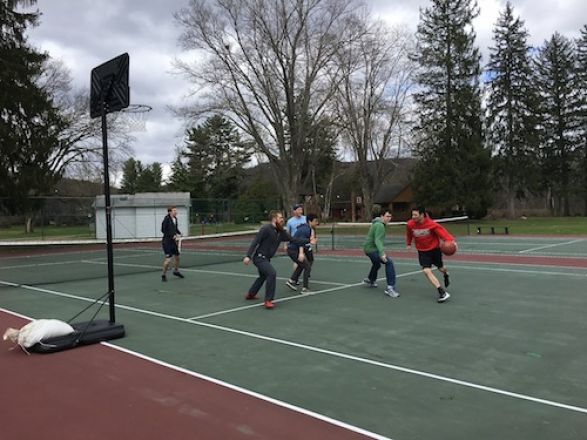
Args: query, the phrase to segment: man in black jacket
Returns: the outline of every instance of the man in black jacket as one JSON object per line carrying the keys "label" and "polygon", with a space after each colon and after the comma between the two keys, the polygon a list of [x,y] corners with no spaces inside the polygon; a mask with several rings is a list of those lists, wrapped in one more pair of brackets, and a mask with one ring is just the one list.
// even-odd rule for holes
{"label": "man in black jacket", "polygon": [[282,211],[270,211],[270,223],[261,227],[252,242],[243,261],[246,266],[252,261],[257,268],[259,275],[249,290],[245,298],[248,300],[256,299],[256,295],[266,280],[264,307],[271,310],[274,307],[273,300],[275,294],[276,280],[276,272],[270,262],[270,260],[275,254],[281,242],[292,241],[300,245],[304,245],[311,241],[306,238],[297,238],[293,239],[290,235],[284,228],[284,219]]}
{"label": "man in black jacket", "polygon": [[163,264],[163,272],[161,278],[163,282],[167,281],[166,273],[170,265],[172,258],[174,258],[174,268],[173,275],[183,279],[185,277],[179,272],[180,254],[178,247],[178,243],[181,237],[181,233],[178,228],[177,213],[177,209],[174,205],[168,208],[168,213],[162,222],[161,231],[163,233],[162,246],[165,256]]}

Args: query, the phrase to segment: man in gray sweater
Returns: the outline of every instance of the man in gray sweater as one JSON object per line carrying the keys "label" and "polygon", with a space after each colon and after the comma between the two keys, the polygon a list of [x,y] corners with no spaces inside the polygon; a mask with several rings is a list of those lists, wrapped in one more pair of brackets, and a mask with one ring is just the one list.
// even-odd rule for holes
{"label": "man in gray sweater", "polygon": [[264,307],[271,310],[274,306],[273,301],[275,293],[276,283],[276,272],[270,262],[270,260],[275,254],[281,242],[291,241],[297,244],[302,245],[308,244],[310,240],[303,238],[292,238],[288,232],[284,229],[284,218],[281,211],[274,210],[270,212],[270,223],[261,227],[252,242],[243,261],[244,265],[249,265],[251,261],[257,268],[259,275],[250,288],[245,298],[248,300],[256,299],[256,295],[266,281]]}

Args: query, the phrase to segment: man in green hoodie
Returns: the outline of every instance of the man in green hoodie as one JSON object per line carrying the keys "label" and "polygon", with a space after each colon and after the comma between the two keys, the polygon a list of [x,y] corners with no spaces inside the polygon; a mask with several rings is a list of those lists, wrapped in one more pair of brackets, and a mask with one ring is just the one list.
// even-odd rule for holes
{"label": "man in green hoodie", "polygon": [[384,293],[393,298],[401,296],[395,289],[396,276],[394,266],[391,258],[387,257],[384,250],[385,228],[393,216],[389,210],[384,210],[382,214],[380,208],[375,215],[379,215],[373,219],[363,247],[365,254],[371,260],[372,264],[368,277],[364,279],[364,283],[370,287],[378,287],[376,282],[378,271],[383,263],[385,267],[387,286]]}

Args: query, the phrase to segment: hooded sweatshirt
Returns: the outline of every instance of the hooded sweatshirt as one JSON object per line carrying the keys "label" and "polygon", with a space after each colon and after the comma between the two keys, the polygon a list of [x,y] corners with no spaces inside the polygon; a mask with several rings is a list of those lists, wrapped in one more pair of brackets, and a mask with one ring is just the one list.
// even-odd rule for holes
{"label": "hooded sweatshirt", "polygon": [[409,247],[414,239],[417,250],[422,251],[428,251],[439,247],[439,239],[446,241],[454,241],[454,237],[443,227],[428,217],[425,217],[420,225],[413,220],[408,220],[406,227],[406,243]]}
{"label": "hooded sweatshirt", "polygon": [[379,256],[384,256],[384,250],[385,225],[379,216],[373,220],[369,230],[364,244],[363,249],[365,253],[370,253],[376,251],[378,252]]}

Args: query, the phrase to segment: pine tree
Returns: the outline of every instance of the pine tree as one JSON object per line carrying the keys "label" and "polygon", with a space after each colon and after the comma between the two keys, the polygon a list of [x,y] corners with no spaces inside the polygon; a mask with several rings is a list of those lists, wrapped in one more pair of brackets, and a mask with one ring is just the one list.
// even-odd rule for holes
{"label": "pine tree", "polygon": [[432,5],[422,11],[417,33],[418,42],[415,58],[421,67],[417,79],[420,89],[415,98],[418,108],[418,122],[415,132],[417,142],[415,153],[418,158],[413,184],[415,195],[420,202],[439,208],[464,210],[472,216],[485,215],[491,196],[489,181],[491,166],[490,151],[483,146],[480,92],[479,88],[480,66],[480,53],[474,44],[475,34],[472,28],[472,21],[479,13],[475,0],[432,0]]}
{"label": "pine tree", "polygon": [[13,0],[0,0],[0,88],[1,92],[0,97],[0,197],[8,197],[6,205],[10,211],[24,213],[27,218],[27,231],[31,230],[32,221],[35,211],[39,209],[39,202],[30,197],[48,194],[61,177],[59,168],[54,167],[55,151],[59,146],[59,133],[63,126],[63,120],[53,104],[51,96],[37,83],[48,55],[39,52],[27,43],[25,32],[27,27],[35,25],[38,20],[39,13],[25,13],[17,11],[18,4],[30,4],[35,3]]}
{"label": "pine tree", "polygon": [[577,51],[577,61],[576,72],[580,94],[580,110],[579,117],[580,121],[577,164],[577,173],[579,177],[579,189],[578,193],[582,195],[584,202],[584,215],[587,216],[587,25],[584,25],[580,32],[580,36],[576,43]]}
{"label": "pine tree", "polygon": [[140,161],[136,161],[133,157],[123,163],[123,173],[121,185],[121,191],[125,194],[135,194],[137,191],[137,182],[138,176],[142,167]]}
{"label": "pine tree", "polygon": [[488,81],[487,116],[487,139],[490,147],[496,153],[494,170],[502,192],[507,196],[509,216],[515,218],[515,200],[524,196],[528,189],[532,189],[536,179],[536,162],[538,154],[538,136],[536,135],[538,104],[533,77],[532,60],[530,56],[530,48],[527,43],[528,33],[524,27],[524,22],[513,15],[513,9],[509,1],[499,17],[493,32],[494,46],[490,48],[490,60],[487,67]]}
{"label": "pine tree", "polygon": [[226,119],[220,116],[212,116],[202,124],[187,131],[186,149],[180,154],[187,159],[187,167],[189,171],[190,190],[192,197],[201,198],[236,198],[239,191],[239,185],[243,176],[243,167],[249,161],[251,154],[251,148],[242,142],[234,126]]}
{"label": "pine tree", "polygon": [[573,172],[573,165],[576,161],[578,152],[580,103],[579,89],[575,72],[575,54],[572,41],[557,32],[545,44],[540,50],[537,62],[537,79],[536,83],[540,94],[541,110],[541,161],[544,183],[547,189],[552,194],[555,214],[566,216],[570,215],[570,199],[571,183],[574,179]]}
{"label": "pine tree", "polygon": [[172,191],[189,192],[191,188],[189,170],[187,165],[183,161],[182,163],[181,155],[179,152],[176,157],[171,166],[171,174],[169,178],[169,182],[167,188]]}

